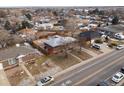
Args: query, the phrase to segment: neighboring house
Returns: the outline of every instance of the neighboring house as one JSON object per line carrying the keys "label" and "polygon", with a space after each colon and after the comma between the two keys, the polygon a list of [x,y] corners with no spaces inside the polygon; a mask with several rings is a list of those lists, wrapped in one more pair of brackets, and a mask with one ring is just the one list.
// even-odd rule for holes
{"label": "neighboring house", "polygon": [[64,29],[64,27],[62,26],[58,26],[60,25],[56,26],[54,24],[53,30],[57,30],[60,31],[58,30],[63,31]]}
{"label": "neighboring house", "polygon": [[101,33],[101,32],[105,34],[106,35],[111,36],[109,37],[114,37],[116,33],[117,35],[118,33],[123,34],[124,32],[124,25],[118,24],[120,25],[112,25],[105,27],[100,27],[96,29]]}
{"label": "neighboring house", "polygon": [[25,40],[33,40],[37,37],[36,36],[37,31],[32,29],[26,29],[28,28],[24,29],[19,31],[18,32],[20,36],[21,37]]}
{"label": "neighboring house", "polygon": [[53,23],[45,23],[39,24],[41,23],[36,23],[35,25],[35,29],[41,30],[39,29],[47,30],[51,30],[53,27]]}
{"label": "neighboring house", "polygon": [[37,32],[36,34],[36,38],[41,38],[39,39],[43,38],[46,38],[50,36],[56,35],[56,32],[50,31],[40,31],[42,32]]}
{"label": "neighboring house", "polygon": [[[0,51],[0,63],[2,63],[4,68],[4,69],[8,69],[13,67],[18,66],[19,62],[17,58],[18,58],[18,56],[23,55],[27,58],[24,59],[29,58],[29,56],[32,55],[34,56],[30,57],[30,59],[35,58],[35,56],[33,55],[39,54],[40,54],[38,51],[32,48],[24,47],[26,46],[21,46],[19,47],[13,47],[3,50]],[[22,60],[25,61],[27,60]]]}
{"label": "neighboring house", "polygon": [[81,38],[83,40],[87,40],[96,38],[100,37],[100,34],[96,31],[85,31],[87,32],[82,32],[79,34],[79,38]]}
{"label": "neighboring house", "polygon": [[92,43],[91,42],[91,40],[93,40],[102,36],[96,31],[85,31],[87,32],[82,32],[78,35],[80,43],[83,45],[84,45],[88,42]]}
{"label": "neighboring house", "polygon": [[[49,54],[54,54],[64,51],[62,50],[66,47],[67,48],[72,48],[73,45],[76,40],[75,38],[69,37],[64,37],[56,35],[55,36],[48,38],[49,39],[45,41],[44,44],[45,46],[44,47],[45,51]],[[68,47],[68,45],[69,45],[69,46]],[[72,45],[72,46],[71,47],[71,45]],[[65,47],[64,47],[64,46],[65,46]]]}

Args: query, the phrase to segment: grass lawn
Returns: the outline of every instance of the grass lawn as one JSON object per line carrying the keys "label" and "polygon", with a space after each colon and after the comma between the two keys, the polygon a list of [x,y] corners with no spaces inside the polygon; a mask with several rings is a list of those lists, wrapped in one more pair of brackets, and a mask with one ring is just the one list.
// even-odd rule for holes
{"label": "grass lawn", "polygon": [[53,62],[57,65],[61,67],[63,69],[65,69],[76,64],[80,63],[80,61],[74,57],[69,54],[68,55],[67,59],[65,56],[64,58],[64,54],[57,54],[59,55],[55,55],[50,57],[52,61]]}
{"label": "grass lawn", "polygon": [[80,51],[80,52],[76,50],[73,50],[71,53],[83,60],[86,60],[92,57],[92,56],[87,53],[83,51]]}
{"label": "grass lawn", "polygon": [[25,65],[29,72],[33,75],[39,74],[41,71],[39,69],[38,65],[34,64],[36,63],[31,63],[29,64],[25,64]]}
{"label": "grass lawn", "polygon": [[39,63],[39,65],[43,63],[47,60],[48,60],[49,56],[45,56],[45,55],[41,57],[36,59],[37,60],[35,60],[38,65]]}

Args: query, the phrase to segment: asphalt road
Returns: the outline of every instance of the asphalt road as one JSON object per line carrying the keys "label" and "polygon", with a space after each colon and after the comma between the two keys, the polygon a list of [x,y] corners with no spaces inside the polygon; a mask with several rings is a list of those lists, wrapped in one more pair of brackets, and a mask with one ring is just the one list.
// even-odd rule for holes
{"label": "asphalt road", "polygon": [[124,67],[124,49],[122,50],[120,50],[116,51],[116,50],[108,54],[103,56],[88,63],[70,71],[57,77],[56,79],[55,77],[55,81],[51,84],[49,85],[56,86],[94,86],[100,81],[105,80],[111,84],[109,85],[113,85],[114,84],[111,80],[112,75],[116,73],[123,65]]}

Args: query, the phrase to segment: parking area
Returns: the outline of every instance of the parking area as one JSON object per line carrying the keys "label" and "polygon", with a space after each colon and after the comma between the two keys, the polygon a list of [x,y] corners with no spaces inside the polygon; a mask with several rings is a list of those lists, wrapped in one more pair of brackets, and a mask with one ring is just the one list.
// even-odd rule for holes
{"label": "parking area", "polygon": [[89,46],[90,47],[84,47],[87,49],[90,51],[91,51],[98,55],[105,53],[111,52],[113,49],[108,46],[108,43],[104,42],[101,44],[93,43],[95,44],[101,47],[99,48],[101,49],[97,49],[93,47]]}

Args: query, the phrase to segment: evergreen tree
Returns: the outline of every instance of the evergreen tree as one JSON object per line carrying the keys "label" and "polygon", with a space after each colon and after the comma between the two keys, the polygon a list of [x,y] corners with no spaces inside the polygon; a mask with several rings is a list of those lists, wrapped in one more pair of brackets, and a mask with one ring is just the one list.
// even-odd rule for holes
{"label": "evergreen tree", "polygon": [[25,14],[25,16],[30,20],[32,20],[32,17],[30,13]]}
{"label": "evergreen tree", "polygon": [[115,17],[112,19],[112,24],[115,25],[119,23],[119,18],[117,16],[113,16]]}
{"label": "evergreen tree", "polygon": [[7,20],[5,23],[4,27],[6,30],[10,30],[11,29],[11,25],[9,21]]}
{"label": "evergreen tree", "polygon": [[22,21],[22,29],[28,28],[32,28],[34,26],[27,21]]}

